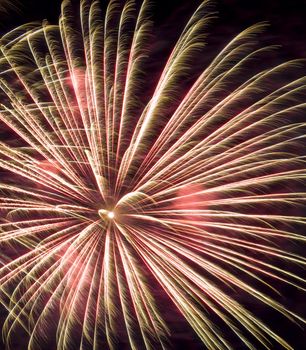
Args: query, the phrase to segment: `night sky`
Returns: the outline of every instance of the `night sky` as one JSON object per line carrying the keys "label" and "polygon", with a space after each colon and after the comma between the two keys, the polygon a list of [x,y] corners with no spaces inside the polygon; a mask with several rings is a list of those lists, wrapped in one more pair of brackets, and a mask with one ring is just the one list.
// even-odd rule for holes
{"label": "night sky", "polygon": [[[263,21],[270,22],[270,27],[257,39],[264,44],[278,44],[282,46],[273,58],[277,61],[284,61],[294,58],[306,58],[306,0],[257,0],[253,1],[241,0],[221,0],[216,2],[215,7],[219,17],[212,23],[207,41],[208,45],[205,50],[205,54],[196,64],[205,69],[207,64],[225,44],[238,33],[250,25]],[[155,0],[153,19],[155,23],[155,55],[161,59],[154,68],[157,74],[184,25],[200,1],[190,0]],[[0,33],[3,34],[17,26],[27,22],[47,19],[52,23],[56,23],[60,12],[60,0],[21,0],[14,6],[8,5],[6,1],[0,0]],[[297,350],[306,349],[306,326],[304,331],[297,326],[292,325],[289,321],[268,309],[254,304],[254,312],[286,339]],[[289,287],[281,292],[289,297],[283,299],[290,309],[306,317],[306,308],[305,295]],[[203,349],[202,345],[197,341],[193,333],[187,329],[183,329],[179,335],[173,337],[174,349]],[[245,302],[252,309],[252,301],[246,300]],[[279,345],[272,345],[272,349],[280,349]],[[0,350],[5,348],[0,339]],[[1,314],[3,319],[5,313],[2,310]],[[25,348],[15,350],[24,350]]]}

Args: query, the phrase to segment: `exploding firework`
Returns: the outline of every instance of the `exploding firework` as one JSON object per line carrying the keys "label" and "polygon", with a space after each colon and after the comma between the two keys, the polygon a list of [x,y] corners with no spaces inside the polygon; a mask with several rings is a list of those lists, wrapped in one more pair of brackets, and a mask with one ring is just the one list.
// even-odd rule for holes
{"label": "exploding firework", "polygon": [[151,10],[146,0],[139,6],[132,1],[111,1],[104,11],[98,1],[82,0],[79,12],[70,1],[64,0],[59,25],[29,23],[8,33],[1,38],[0,77],[0,117],[8,137],[0,145],[1,187],[0,210],[1,215],[0,234],[1,249],[9,259],[3,260],[0,270],[0,298],[8,314],[3,327],[4,340],[8,348],[14,348],[14,336],[20,333],[26,340],[28,349],[152,349],[167,348],[178,329],[175,324],[184,320],[207,349],[229,349],[233,343],[252,349],[277,343],[288,350],[292,348],[253,309],[247,299],[303,324],[304,320],[281,302],[278,289],[291,288],[305,290],[306,284],[300,272],[306,264],[301,247],[305,240],[301,233],[306,220],[301,213],[304,205],[305,155],[303,147],[306,79],[301,72],[301,62],[297,60],[259,69],[258,62],[275,47],[258,47],[256,38],[266,24],[253,25],[231,40],[200,74],[190,83],[191,69],[203,48],[208,24],[214,16],[209,0],[200,5],[188,22],[168,58],[154,89],[148,89],[152,31]]}

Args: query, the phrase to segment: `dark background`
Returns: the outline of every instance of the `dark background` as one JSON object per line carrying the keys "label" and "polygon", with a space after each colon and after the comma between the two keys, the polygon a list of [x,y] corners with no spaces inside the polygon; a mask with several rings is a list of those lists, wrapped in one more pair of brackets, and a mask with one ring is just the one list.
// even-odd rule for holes
{"label": "dark background", "polygon": [[[306,58],[306,0],[288,0],[284,1],[276,0],[259,0],[255,1],[237,0],[221,0],[215,3],[219,18],[212,24],[208,41],[209,45],[201,67],[205,67],[212,57],[236,34],[250,25],[262,21],[268,21],[270,26],[260,39],[265,43],[279,44],[283,47],[278,51],[278,59],[283,61],[295,58]],[[196,0],[155,0],[153,8],[157,46],[161,53],[161,57],[166,57],[182,29],[184,24],[200,2]],[[47,18],[51,23],[56,23],[60,12],[60,0],[26,0],[10,3],[6,1],[0,0],[0,31],[1,35],[17,26],[30,21],[40,21]],[[258,314],[291,344],[297,350],[306,349],[306,337],[305,332],[272,312],[263,309],[253,311]],[[285,291],[288,296],[286,302],[293,310],[306,317],[306,305],[304,295],[289,288]],[[182,336],[173,339],[174,349],[204,349],[187,330],[182,332]],[[271,349],[279,349],[278,345],[272,345]],[[0,339],[0,350],[5,348]],[[245,349],[238,346],[235,350]],[[163,59],[161,59],[160,66],[162,67]],[[25,348],[15,350],[24,350]],[[2,319],[4,314],[2,311]]]}

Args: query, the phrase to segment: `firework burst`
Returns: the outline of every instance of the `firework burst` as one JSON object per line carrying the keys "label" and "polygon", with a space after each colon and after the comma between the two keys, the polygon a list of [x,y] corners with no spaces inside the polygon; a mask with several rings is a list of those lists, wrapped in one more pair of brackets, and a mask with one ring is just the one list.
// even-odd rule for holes
{"label": "firework burst", "polygon": [[300,71],[301,62],[296,60],[259,70],[257,62],[275,47],[258,48],[256,37],[266,25],[260,24],[248,28],[229,42],[183,94],[186,78],[203,48],[206,28],[214,16],[207,1],[201,4],[187,24],[172,51],[150,96],[145,88],[150,72],[148,68],[152,24],[147,0],[139,7],[132,1],[111,1],[103,12],[98,1],[82,0],[79,12],[69,1],[64,0],[59,25],[29,23],[4,35],[1,40],[0,75],[0,118],[8,133],[8,140],[0,144],[1,189],[0,208],[0,248],[10,260],[3,260],[0,270],[0,299],[9,313],[2,329],[7,348],[12,346],[15,334],[25,334],[28,349],[45,349],[49,346],[58,349],[151,349],[168,348],[173,331],[169,313],[181,315],[207,349],[230,349],[235,341],[250,349],[256,349],[260,345],[270,349],[273,340],[288,350],[291,346],[270,328],[245,302],[247,297],[300,323],[305,321],[281,303],[276,285],[305,290],[306,284],[298,269],[306,264],[300,248],[306,238],[300,234],[305,220],[301,212],[304,204],[305,156],[303,148],[306,79]]}

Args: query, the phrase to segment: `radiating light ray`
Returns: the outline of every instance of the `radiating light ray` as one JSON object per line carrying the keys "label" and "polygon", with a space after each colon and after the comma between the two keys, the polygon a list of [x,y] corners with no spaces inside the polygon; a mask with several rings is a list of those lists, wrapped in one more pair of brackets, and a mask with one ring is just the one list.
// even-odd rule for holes
{"label": "radiating light ray", "polygon": [[151,72],[149,66],[153,26],[149,1],[142,2],[111,0],[104,10],[96,0],[80,0],[79,19],[74,3],[64,0],[59,25],[31,23],[17,28],[2,37],[0,43],[0,119],[8,136],[0,144],[0,300],[8,314],[3,327],[3,336],[8,350],[19,331],[27,334],[27,348],[32,350],[47,348],[97,350],[104,348],[167,349],[179,328],[169,314],[179,312],[207,349],[235,349],[236,344],[255,350],[260,346],[270,349],[277,343],[284,348],[293,349],[287,340],[275,333],[273,326],[256,315],[246,299],[275,311],[302,326],[306,321],[282,302],[283,285],[301,291],[306,291],[304,246],[305,204],[305,66],[302,59],[276,64],[257,65],[278,46],[259,47],[255,37],[261,34],[268,24],[260,23],[248,28],[232,39],[187,88],[183,81],[191,75],[193,63],[206,48],[205,38],[208,26],[215,16],[210,1],[203,1],[187,23],[165,63],[155,87],[148,84]]}

